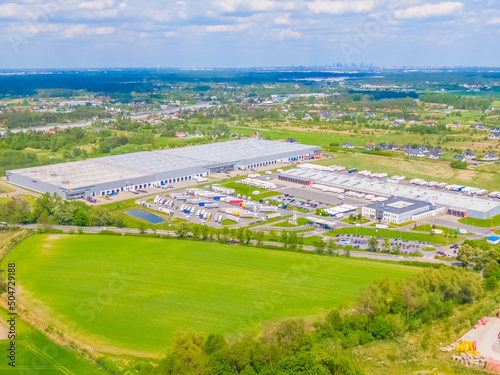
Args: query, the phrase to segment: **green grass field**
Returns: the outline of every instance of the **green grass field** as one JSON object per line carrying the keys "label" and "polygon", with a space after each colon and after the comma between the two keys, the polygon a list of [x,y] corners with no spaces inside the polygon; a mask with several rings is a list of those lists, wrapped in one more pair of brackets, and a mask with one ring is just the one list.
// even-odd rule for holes
{"label": "green grass field", "polygon": [[489,219],[483,219],[467,218],[469,217],[459,219],[459,222],[463,224],[470,225],[478,227],[500,227],[500,214]]}
{"label": "green grass field", "polygon": [[6,258],[6,262],[15,262],[19,265],[17,279],[25,293],[27,306],[39,316],[46,319],[57,328],[63,328],[79,339],[104,352],[161,357],[175,331],[195,330],[204,333],[233,333],[258,327],[259,322],[284,316],[306,316],[318,314],[326,308],[341,305],[348,306],[361,287],[378,278],[387,277],[391,279],[404,278],[417,270],[405,266],[344,258],[328,257],[239,246],[220,245],[215,243],[101,235],[35,235],[23,242]]}
{"label": "green grass field", "polygon": [[0,194],[9,193],[16,191],[12,188],[12,187],[5,184],[1,184],[0,182]]}
{"label": "green grass field", "polygon": [[[444,227],[442,226],[436,226],[435,230],[436,229],[441,230],[443,231],[443,235],[454,236],[456,232],[457,229]],[[426,232],[430,233],[432,229],[432,225],[430,224],[425,224],[423,225],[418,226],[415,228],[411,230],[413,230],[422,232]],[[473,233],[467,233],[466,235],[473,235]],[[465,235],[460,233],[457,235],[463,236]]]}
{"label": "green grass field", "polygon": [[[245,196],[249,197],[253,200],[260,201],[258,200],[263,199],[281,194],[281,193],[251,186],[235,182],[227,183],[222,186],[235,189],[235,195],[240,194],[241,196]],[[259,191],[261,194],[252,194],[253,191]]]}
{"label": "green grass field", "polygon": [[[10,348],[10,340],[0,340],[0,349],[3,355],[2,361],[0,361],[0,373],[8,375],[23,374],[56,375],[80,374],[82,375],[103,374],[107,373],[102,370],[96,365],[83,359],[77,354],[67,348],[50,341],[45,335],[27,325],[23,320],[17,317],[16,324],[16,367],[14,368],[8,365],[7,353]],[[2,326],[10,318],[2,307],[0,310],[0,319],[3,321]]]}

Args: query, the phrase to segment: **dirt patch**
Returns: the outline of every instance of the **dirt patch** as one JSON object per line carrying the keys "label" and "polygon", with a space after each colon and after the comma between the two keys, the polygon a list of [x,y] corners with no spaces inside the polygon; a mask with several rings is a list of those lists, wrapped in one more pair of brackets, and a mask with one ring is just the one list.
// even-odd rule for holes
{"label": "dirt patch", "polygon": [[8,330],[9,332],[7,325],[4,321],[0,319],[0,341],[3,340],[7,340],[8,338]]}
{"label": "dirt patch", "polygon": [[47,239],[50,240],[57,240],[63,237],[61,236],[63,235],[57,234],[52,234],[48,236]]}
{"label": "dirt patch", "polygon": [[53,245],[49,243],[44,243],[43,246],[44,248],[48,248],[53,247]]}

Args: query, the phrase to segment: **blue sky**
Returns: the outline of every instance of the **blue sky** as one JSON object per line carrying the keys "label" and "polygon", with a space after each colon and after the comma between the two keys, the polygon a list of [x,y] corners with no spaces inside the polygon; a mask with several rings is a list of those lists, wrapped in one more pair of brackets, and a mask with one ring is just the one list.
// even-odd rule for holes
{"label": "blue sky", "polygon": [[419,65],[467,65],[500,66],[500,0],[437,1],[419,0],[357,0],[351,1],[307,0],[90,0],[17,0],[13,2],[0,0],[0,68],[71,68],[102,67],[228,67],[315,65],[337,62],[351,63],[370,62],[384,66]]}

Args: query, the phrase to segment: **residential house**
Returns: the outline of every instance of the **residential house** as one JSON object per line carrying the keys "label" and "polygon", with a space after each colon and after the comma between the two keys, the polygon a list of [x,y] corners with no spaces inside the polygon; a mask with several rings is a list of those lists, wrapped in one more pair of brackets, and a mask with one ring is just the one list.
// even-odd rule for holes
{"label": "residential house", "polygon": [[304,115],[303,120],[311,120],[313,119],[311,115],[309,114],[305,114],[305,117]]}
{"label": "residential house", "polygon": [[495,133],[500,132],[500,127],[491,127],[489,131],[493,133]]}
{"label": "residential house", "polygon": [[427,120],[426,123],[427,126],[434,126],[439,122],[436,120]]}
{"label": "residential house", "polygon": [[399,151],[403,151],[405,152],[409,150],[410,149],[410,145],[404,145],[399,148],[401,150]]}
{"label": "residential house", "polygon": [[420,146],[419,145],[418,150],[425,154],[428,154],[429,152],[428,148],[425,146]]}
{"label": "residential house", "polygon": [[354,144],[351,142],[344,142],[342,145],[343,148],[347,148],[351,149],[354,148]]}
{"label": "residential house", "polygon": [[405,154],[409,156],[416,157],[424,157],[427,155],[419,148],[409,148],[406,152]]}
{"label": "residential house", "polygon": [[373,150],[375,147],[375,143],[371,142],[367,142],[365,146],[365,149],[368,150]]}
{"label": "residential house", "polygon": [[381,149],[384,149],[382,150],[388,149],[388,145],[384,142],[380,142],[382,143],[379,143],[378,147]]}
{"label": "residential house", "polygon": [[500,132],[493,132],[495,133],[491,133],[489,136],[490,139],[500,139]]}
{"label": "residential house", "polygon": [[428,154],[428,158],[430,159],[434,159],[435,160],[440,159],[440,154],[437,150],[433,150]]}
{"label": "residential house", "polygon": [[300,142],[292,138],[287,138],[285,141],[285,142],[290,143],[297,144],[295,143],[300,143]]}
{"label": "residential house", "polygon": [[471,160],[476,159],[477,155],[472,152],[471,150],[468,150],[463,153],[462,154],[463,157],[467,160]]}
{"label": "residential house", "polygon": [[496,154],[496,153],[490,152],[492,153],[489,153],[483,157],[483,160],[495,161],[500,159],[498,157]]}
{"label": "residential house", "polygon": [[466,160],[466,158],[464,156],[460,155],[454,155],[453,159],[456,160],[462,160],[460,161],[465,162]]}
{"label": "residential house", "polygon": [[398,146],[394,143],[392,143],[386,147],[390,150],[395,151],[393,150],[398,150]]}
{"label": "residential house", "polygon": [[484,124],[480,123],[479,123],[475,125],[475,129],[484,130],[485,130],[485,128]]}

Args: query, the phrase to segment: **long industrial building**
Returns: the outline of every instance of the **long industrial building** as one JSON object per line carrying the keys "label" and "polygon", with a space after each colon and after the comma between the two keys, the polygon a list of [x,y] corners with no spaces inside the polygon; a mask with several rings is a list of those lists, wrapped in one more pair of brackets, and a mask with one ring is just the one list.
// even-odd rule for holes
{"label": "long industrial building", "polygon": [[486,219],[500,214],[500,202],[489,198],[462,195],[451,193],[441,189],[431,188],[423,188],[415,186],[410,186],[382,179],[370,179],[352,174],[340,173],[297,168],[281,172],[278,179],[305,185],[319,184],[356,192],[389,198],[394,197],[406,198],[428,203],[437,208],[444,207],[450,215],[462,217],[469,217],[481,219]]}
{"label": "long industrial building", "polygon": [[302,159],[320,154],[320,147],[315,146],[254,139],[239,140],[148,152],[143,152],[98,158],[81,161],[7,171],[7,180],[14,184],[44,193],[56,193],[66,200],[82,198],[88,196],[101,196],[122,191],[129,191],[189,180],[196,176],[203,176],[238,169],[244,170]]}

